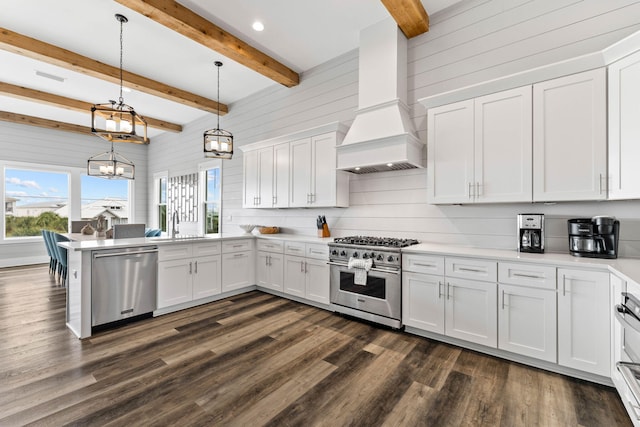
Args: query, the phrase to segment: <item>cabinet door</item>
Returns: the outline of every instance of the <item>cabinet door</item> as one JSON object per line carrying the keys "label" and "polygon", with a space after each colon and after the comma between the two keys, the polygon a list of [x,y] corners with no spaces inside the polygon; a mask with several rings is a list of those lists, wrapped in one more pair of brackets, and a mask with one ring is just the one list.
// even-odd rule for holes
{"label": "cabinet door", "polygon": [[498,334],[498,348],[531,357],[555,363],[556,359],[556,290],[539,289],[499,284]]}
{"label": "cabinet door", "polygon": [[306,281],[305,298],[323,304],[329,304],[330,288],[330,268],[326,261],[311,259],[307,258],[305,262]]}
{"label": "cabinet door", "polygon": [[237,253],[222,254],[222,291],[225,292],[249,286],[254,284],[253,271],[254,273],[253,257],[251,252],[237,252]]}
{"label": "cabinet door", "polygon": [[435,204],[462,203],[468,203],[473,200],[474,166],[474,104],[472,99],[428,110],[427,124],[428,140],[427,146],[428,176],[428,201]]}
{"label": "cabinet door", "polygon": [[273,201],[273,180],[274,158],[273,147],[268,147],[258,151],[258,166],[259,170],[258,175],[258,190],[257,207],[272,207]]}
{"label": "cabinet door", "polygon": [[305,257],[285,256],[284,261],[284,292],[288,294],[297,296],[301,298],[305,298],[306,279],[305,268]]}
{"label": "cabinet door", "polygon": [[598,69],[540,83],[533,86],[533,112],[534,201],[600,200],[606,197],[607,122],[606,73],[606,69]]}
{"label": "cabinet door", "polygon": [[563,269],[558,269],[558,364],[609,377],[610,373],[610,331],[612,306],[609,301],[609,273],[583,270]]}
{"label": "cabinet door", "polygon": [[[616,363],[623,360],[622,356],[623,342],[623,334],[624,334],[621,323],[615,319],[611,323],[611,331],[612,335],[611,342],[611,377],[617,389],[624,388],[624,380],[620,372],[617,370]],[[627,292],[627,282],[614,274],[610,274],[611,305],[614,306],[622,303],[622,292]]]}
{"label": "cabinet door", "polygon": [[268,257],[269,253],[265,252],[259,251],[256,258],[256,282],[258,286],[267,287],[267,284],[270,280],[269,274]]}
{"label": "cabinet door", "polygon": [[402,315],[404,325],[415,327],[420,329],[437,333],[444,334],[444,310],[445,306],[444,293],[444,281],[443,276],[420,274],[408,272],[402,275],[403,286],[402,291],[403,305]]}
{"label": "cabinet door", "polygon": [[193,261],[192,279],[193,277],[193,298],[194,300],[214,295],[221,294],[221,256],[219,255],[195,258]]}
{"label": "cabinet door", "polygon": [[192,281],[190,269],[189,260],[180,260],[162,261],[158,263],[157,305],[159,309],[190,301],[192,300]]}
{"label": "cabinet door", "polygon": [[256,279],[258,286],[267,288],[279,291],[283,291],[284,258],[283,254],[264,252],[260,251],[257,256],[256,267]]}
{"label": "cabinet door", "polygon": [[273,147],[273,155],[274,161],[273,174],[273,183],[272,206],[277,208],[288,207],[289,203],[289,143],[283,143]]}
{"label": "cabinet door", "polygon": [[290,164],[289,207],[307,207],[311,200],[311,159],[312,151],[310,138],[306,138],[301,140],[295,141],[290,143]]}
{"label": "cabinet door", "polygon": [[453,278],[447,278],[446,289],[445,322],[445,334],[449,336],[495,348],[497,344],[497,283],[475,281]]}
{"label": "cabinet door", "polygon": [[475,131],[474,144],[474,156],[475,160],[474,177],[475,202],[532,202],[532,101],[531,86],[524,87],[485,96],[475,100],[474,127]]}
{"label": "cabinet door", "polygon": [[640,159],[640,110],[640,51],[610,65],[608,71],[609,136],[608,140],[609,160],[609,199],[625,199],[640,198],[640,188],[637,184],[640,180],[640,170],[638,166]]}
{"label": "cabinet door", "polygon": [[258,150],[243,152],[243,208],[252,208],[256,207],[259,194],[259,167],[258,158],[259,160]]}
{"label": "cabinet door", "polygon": [[312,145],[311,193],[311,204],[314,206],[336,206],[336,200],[336,134],[335,132],[312,137],[311,141]]}

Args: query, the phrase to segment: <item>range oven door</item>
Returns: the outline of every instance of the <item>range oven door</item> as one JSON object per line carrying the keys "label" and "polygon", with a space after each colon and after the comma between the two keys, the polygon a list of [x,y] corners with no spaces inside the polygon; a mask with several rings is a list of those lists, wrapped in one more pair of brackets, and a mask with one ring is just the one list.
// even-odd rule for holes
{"label": "range oven door", "polygon": [[629,293],[622,293],[622,303],[614,306],[614,314],[621,328],[621,350],[616,362],[616,372],[613,373],[612,378],[634,425],[640,427],[640,317],[640,301]]}
{"label": "range oven door", "polygon": [[[374,267],[368,271],[366,285],[355,284],[355,270],[342,263],[330,262],[330,301],[333,307],[337,311],[375,321],[394,327],[400,327],[401,311],[401,281],[400,270],[388,270]],[[377,317],[392,319],[391,323]],[[360,315],[368,312],[372,316]]]}

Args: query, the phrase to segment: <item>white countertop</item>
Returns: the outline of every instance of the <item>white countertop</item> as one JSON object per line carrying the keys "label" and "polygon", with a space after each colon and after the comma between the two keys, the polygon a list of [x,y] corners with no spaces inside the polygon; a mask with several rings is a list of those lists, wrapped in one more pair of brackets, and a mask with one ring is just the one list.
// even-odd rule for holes
{"label": "white countertop", "polygon": [[566,253],[546,253],[542,254],[528,253],[522,253],[515,250],[507,250],[476,248],[452,245],[426,243],[422,243],[401,249],[403,253],[410,253],[468,257],[488,259],[496,259],[500,261],[509,261],[551,265],[560,267],[581,268],[590,268],[609,271],[622,277],[640,283],[640,259],[627,258],[607,259],[576,257]]}

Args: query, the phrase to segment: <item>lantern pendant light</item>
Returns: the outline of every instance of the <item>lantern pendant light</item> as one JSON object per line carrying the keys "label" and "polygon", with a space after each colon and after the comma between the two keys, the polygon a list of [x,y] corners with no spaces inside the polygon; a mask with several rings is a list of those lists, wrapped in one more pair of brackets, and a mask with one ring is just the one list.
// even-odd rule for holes
{"label": "lantern pendant light", "polygon": [[[204,153],[206,158],[231,159],[233,154],[233,135],[229,132],[220,128],[219,122],[220,112],[218,109],[217,120],[217,125],[215,129],[209,129],[204,132]],[[219,61],[215,61],[214,64],[217,68],[218,72],[217,83],[217,97],[218,107],[219,108],[220,67],[224,64]]]}
{"label": "lantern pendant light", "polygon": [[115,152],[113,148],[113,140],[111,143],[111,150],[103,153],[98,154],[89,158],[87,168],[87,174],[90,176],[94,176],[109,179],[134,179],[135,171],[135,167],[133,163],[125,157]]}
{"label": "lantern pendant light", "polygon": [[[108,141],[136,143],[139,144],[148,144],[149,140],[147,136],[147,121],[135,111],[134,108],[124,103],[123,92],[123,24],[128,22],[127,18],[120,14],[115,14],[116,19],[120,24],[120,95],[118,101],[111,100],[107,103],[93,105],[91,109],[91,131],[96,135]],[[142,135],[136,134],[136,129],[141,129]]]}

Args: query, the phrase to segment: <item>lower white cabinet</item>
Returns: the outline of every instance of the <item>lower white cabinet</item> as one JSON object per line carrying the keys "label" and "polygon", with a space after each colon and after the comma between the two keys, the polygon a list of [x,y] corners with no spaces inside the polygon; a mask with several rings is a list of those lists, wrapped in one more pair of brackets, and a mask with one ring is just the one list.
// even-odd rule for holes
{"label": "lower white cabinet", "polygon": [[612,304],[610,304],[609,273],[601,271],[570,269],[558,268],[558,364],[610,378],[611,319]]}
{"label": "lower white cabinet", "polygon": [[498,348],[519,354],[555,363],[557,362],[557,344],[556,267],[518,263],[500,262],[498,269]]}
{"label": "lower white cabinet", "polygon": [[257,240],[256,276],[257,286],[282,292],[284,288],[284,256],[283,254],[284,246],[282,241],[262,240]]}
{"label": "lower white cabinet", "polygon": [[[295,242],[285,242],[284,273],[284,293],[294,296],[323,304],[329,304],[329,297],[330,293],[329,282],[330,269],[327,263],[328,257],[328,246],[324,244],[314,244]],[[301,256],[297,254],[303,254],[306,256]]]}
{"label": "lower white cabinet", "polygon": [[157,298],[157,308],[160,309],[215,295],[221,293],[221,269],[220,242],[200,243],[162,246],[159,250]]}
{"label": "lower white cabinet", "polygon": [[237,240],[227,240],[222,243],[222,291],[226,292],[254,285],[255,285],[253,239],[239,239]]}
{"label": "lower white cabinet", "polygon": [[[496,262],[449,257],[427,256],[407,254],[402,256],[405,269],[403,273],[403,324],[495,348],[497,344],[496,277]],[[470,280],[476,276],[479,280]],[[425,272],[439,274],[423,274]]]}

